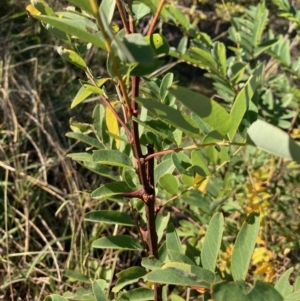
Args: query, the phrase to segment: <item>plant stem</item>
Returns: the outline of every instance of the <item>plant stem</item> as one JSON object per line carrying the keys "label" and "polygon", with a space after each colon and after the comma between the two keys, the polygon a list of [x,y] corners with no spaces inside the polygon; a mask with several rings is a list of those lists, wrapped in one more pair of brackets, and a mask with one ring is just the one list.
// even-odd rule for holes
{"label": "plant stem", "polygon": [[150,159],[168,154],[172,153],[176,153],[181,151],[190,150],[199,149],[212,146],[233,146],[231,145],[240,146],[245,146],[248,144],[244,143],[240,143],[221,141],[223,142],[216,142],[204,144],[199,144],[201,145],[196,144],[184,147],[177,148],[171,149],[166,150],[154,153],[150,155],[148,155],[144,158],[145,162],[149,161]]}
{"label": "plant stem", "polygon": [[147,224],[147,241],[150,255],[155,257],[156,259],[158,256],[157,235],[156,231],[155,222],[156,213],[155,212],[155,199],[154,195],[147,195],[147,194],[144,196],[145,200],[145,205]]}
{"label": "plant stem", "polygon": [[[126,125],[123,121],[119,116],[108,100],[103,96],[105,95],[99,95],[99,96],[107,107],[109,108],[121,126],[123,127],[127,134],[129,138],[129,140],[132,136],[131,132],[130,131]],[[95,87],[99,87],[98,86],[95,80],[91,75],[87,74],[87,75],[89,79],[93,84]]]}
{"label": "plant stem", "polygon": [[[147,179],[147,185],[146,189],[147,195],[147,199],[145,199],[145,205],[147,224],[147,237],[150,255],[155,256],[153,257],[158,258],[158,239],[155,222],[156,218],[156,212],[155,205],[156,205],[154,175],[154,158],[151,158],[147,163],[147,169],[146,173]],[[154,283],[154,301],[162,301],[162,285],[158,283]],[[149,144],[147,146],[147,154],[148,156],[154,153],[153,145]]]}
{"label": "plant stem", "polygon": [[107,52],[110,57],[112,62],[112,66],[117,77],[123,97],[127,107],[128,111],[129,118],[133,117],[132,116],[132,107],[131,107],[125,83],[119,69],[117,65],[116,60],[111,44],[111,39],[106,30],[104,24],[101,19],[98,10],[96,1],[91,1],[91,2],[93,6],[93,14],[97,21],[98,26],[103,35],[105,45]]}
{"label": "plant stem", "polygon": [[155,283],[154,286],[154,301],[162,301],[162,285],[158,283]]}
{"label": "plant stem", "polygon": [[130,32],[130,30],[128,26],[128,22],[126,21],[126,17],[124,13],[124,10],[120,1],[121,0],[116,0],[116,4],[120,15],[120,17],[122,21],[122,23],[124,27],[126,34],[129,34]]}
{"label": "plant stem", "polygon": [[[154,158],[150,158],[146,163],[145,161],[141,149],[138,126],[137,122],[132,119],[132,133],[133,137],[132,142],[132,146],[135,156],[137,163],[137,171],[141,185],[143,186],[143,191],[141,197],[145,204],[147,230],[145,231],[146,237],[145,237],[149,252],[149,254],[158,259],[158,240],[155,223],[156,217],[155,203],[156,203],[155,197],[155,193],[154,172]],[[138,105],[135,101],[135,98],[138,97],[139,91],[140,78],[134,76],[131,78],[132,88],[132,101],[131,105],[133,109],[133,116],[138,117]],[[154,301],[162,301],[162,288],[161,284],[154,284]],[[147,156],[154,154],[154,150],[153,145],[149,144],[147,146]]]}
{"label": "plant stem", "polygon": [[155,15],[152,20],[150,26],[148,30],[147,35],[151,35],[154,29],[154,28],[159,16],[164,4],[165,4],[166,0],[160,0],[160,1],[157,8]]}

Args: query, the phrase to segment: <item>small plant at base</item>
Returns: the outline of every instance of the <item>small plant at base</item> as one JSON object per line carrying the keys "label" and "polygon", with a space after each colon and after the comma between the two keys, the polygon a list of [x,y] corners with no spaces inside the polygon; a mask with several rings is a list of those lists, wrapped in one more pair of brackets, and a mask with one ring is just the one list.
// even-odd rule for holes
{"label": "small plant at base", "polygon": [[[261,53],[270,53],[274,60],[282,61],[296,74],[299,70],[299,64],[293,67],[286,56],[286,41],[281,36],[275,37],[270,33],[266,38],[263,33],[268,20],[268,11],[263,1],[259,6],[248,9],[247,20],[233,17],[229,35],[236,47],[231,47],[235,55],[228,57],[225,44],[218,42],[212,42],[209,36],[197,30],[179,9],[162,1],[126,3],[116,0],[103,0],[99,8],[96,1],[68,0],[79,9],[71,7],[62,12],[55,12],[43,1],[34,1],[26,8],[29,14],[43,23],[47,29],[66,44],[57,50],[62,58],[84,70],[87,77],[71,104],[72,108],[82,103],[92,94],[98,95],[100,102],[94,108],[93,123],[84,127],[77,124],[71,124],[73,131],[66,136],[88,144],[89,148],[87,152],[68,154],[72,158],[98,174],[111,180],[91,193],[93,199],[117,202],[129,207],[132,214],[113,211],[91,211],[85,215],[86,221],[99,222],[134,227],[138,236],[120,235],[105,236],[93,241],[92,248],[126,251],[146,252],[146,256],[141,260],[141,266],[129,268],[119,273],[117,283],[111,289],[111,283],[101,278],[92,282],[92,295],[88,294],[91,300],[165,300],[169,299],[168,285],[188,287],[204,294],[204,299],[249,301],[254,300],[283,300],[287,296],[294,301],[300,292],[288,284],[289,271],[281,277],[274,287],[258,279],[253,286],[246,282],[250,262],[260,227],[260,217],[258,212],[251,212],[245,220],[237,236],[232,253],[230,269],[223,274],[218,267],[217,260],[222,241],[225,219],[219,211],[228,197],[220,190],[213,193],[217,196],[211,208],[212,216],[199,254],[185,251],[169,214],[163,215],[163,211],[178,200],[196,206],[204,197],[204,190],[212,190],[214,174],[232,160],[241,147],[251,145],[277,155],[300,163],[300,147],[288,134],[267,121],[261,108],[271,92],[269,86],[278,83],[275,78],[271,84],[263,84],[265,64],[259,61]],[[174,84],[174,75],[166,72],[169,68],[161,58],[167,55],[194,65],[207,71],[207,76],[212,79],[219,97],[224,100],[224,105],[199,93]],[[83,58],[83,53],[89,43],[107,53],[107,72],[110,77],[98,78]],[[176,49],[170,47],[163,35],[152,32],[158,19],[174,23],[182,29],[185,34]],[[63,296],[51,295],[45,300],[60,300],[84,298],[79,294],[68,293]],[[137,25],[146,15],[152,15],[149,25],[142,33],[137,33]],[[124,28],[119,29],[112,21],[117,9]],[[104,85],[110,82],[114,84],[114,91],[107,92]],[[275,1],[283,11],[285,1]],[[288,16],[299,26],[297,16]],[[148,286],[139,286],[141,277]],[[131,284],[132,289],[124,289]]]}

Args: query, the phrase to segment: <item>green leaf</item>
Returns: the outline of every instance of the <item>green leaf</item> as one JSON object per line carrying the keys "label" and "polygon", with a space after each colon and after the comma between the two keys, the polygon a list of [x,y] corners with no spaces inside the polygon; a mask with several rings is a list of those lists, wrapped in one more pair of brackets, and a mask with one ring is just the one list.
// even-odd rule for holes
{"label": "green leaf", "polygon": [[167,251],[174,251],[180,253],[182,253],[182,250],[181,243],[175,228],[173,224],[169,224],[167,228],[166,239],[166,243]]}
{"label": "green leaf", "polygon": [[118,182],[109,183],[104,185],[103,185],[97,189],[92,192],[91,197],[97,199],[101,199],[110,197],[114,195],[117,195],[121,193],[131,192],[132,190],[127,184],[126,182],[122,181]]}
{"label": "green leaf", "polygon": [[201,252],[201,261],[203,268],[204,268],[213,272],[215,271],[217,256],[221,245],[224,223],[224,218],[222,214],[218,212],[211,219],[206,233]]}
{"label": "green leaf", "polygon": [[138,240],[130,236],[124,235],[117,235],[115,236],[109,236],[103,237],[94,241],[92,244],[93,249],[94,248],[107,249],[124,250],[143,250],[142,246]]}
{"label": "green leaf", "polygon": [[[107,32],[112,41],[112,48],[113,52],[115,55],[115,62],[120,70],[121,74],[126,75],[127,75],[130,69],[133,69],[130,66],[134,65],[136,62],[131,53],[123,41],[126,36],[125,30],[123,29],[121,30],[116,34],[113,33],[110,26],[104,22],[106,32]],[[117,76],[113,67],[113,63],[109,55],[108,57],[107,66],[109,74],[112,76],[112,75]]]}
{"label": "green leaf", "polygon": [[135,189],[138,181],[136,171],[133,169],[124,169],[123,171],[122,178],[127,184],[130,188]]}
{"label": "green leaf", "polygon": [[77,93],[73,100],[71,104],[71,109],[83,102],[84,100],[92,94],[92,91],[87,90],[84,86],[82,86]]}
{"label": "green leaf", "polygon": [[173,163],[178,171],[179,173],[184,174],[188,173],[187,170],[192,165],[191,160],[185,153],[181,152],[180,153],[176,153],[172,154],[172,159]]}
{"label": "green leaf", "polygon": [[258,45],[255,49],[253,56],[256,57],[260,55],[261,53],[265,52],[273,46],[279,42],[279,40],[277,39],[271,39],[273,40],[269,40],[262,43]]}
{"label": "green leaf", "polygon": [[177,48],[177,52],[180,54],[185,54],[187,50],[188,40],[187,36],[183,36],[181,39]]}
{"label": "green leaf", "polygon": [[155,167],[154,171],[154,175],[155,181],[159,181],[160,177],[167,173],[172,173],[174,171],[175,167],[171,159],[166,159],[168,160],[165,160]]}
{"label": "green leaf", "polygon": [[98,104],[94,109],[93,113],[94,127],[96,131],[97,135],[101,141],[105,140],[106,128],[107,130],[104,118],[105,116],[105,109],[103,105]]}
{"label": "green leaf", "polygon": [[231,159],[228,153],[228,148],[224,148],[224,146],[219,153],[219,155],[220,163],[229,162],[230,162]]}
{"label": "green leaf", "polygon": [[228,283],[229,282],[220,282],[212,286],[212,297],[214,301],[223,301],[227,300],[234,301],[283,301],[282,297],[271,285],[259,280],[255,282],[253,289],[249,289],[245,283],[241,281]]}
{"label": "green leaf", "polygon": [[66,133],[66,136],[70,138],[75,139],[79,141],[83,142],[89,145],[99,149],[103,149],[104,147],[104,145],[95,138],[89,136],[85,134],[73,132],[70,132]]}
{"label": "green leaf", "polygon": [[[114,139],[115,139],[116,144],[116,148],[119,148],[120,146],[119,142],[122,141],[126,144],[129,142],[126,139],[126,137],[117,135],[109,131],[107,131],[107,135],[108,135]],[[112,125],[110,124],[109,126],[111,127]],[[106,120],[107,122],[107,119]],[[108,124],[107,125],[108,127]]]}
{"label": "green leaf", "polygon": [[106,49],[105,47],[104,40],[101,33],[91,34],[87,29],[76,22],[76,20],[72,20],[63,18],[54,17],[38,15],[34,15],[33,17],[41,21],[49,24],[69,34],[77,37],[84,41],[92,44],[104,50]]}
{"label": "green leaf", "polygon": [[120,272],[116,275],[118,279],[116,284],[113,288],[112,291],[116,293],[120,291],[123,287],[131,284],[136,282],[146,274],[147,272],[144,267],[134,266]]}
{"label": "green leaf", "polygon": [[229,67],[228,71],[228,75],[230,79],[230,82],[234,85],[236,85],[242,78],[244,74],[246,66],[246,63],[244,62],[236,62],[231,66]]}
{"label": "green leaf", "polygon": [[77,271],[71,270],[66,270],[64,274],[66,277],[70,278],[71,283],[72,282],[77,281],[87,283],[91,284],[89,283],[91,283],[89,278],[83,274]]}
{"label": "green leaf", "polygon": [[127,292],[122,294],[117,300],[118,301],[143,301],[154,300],[154,294],[153,290],[146,288],[136,288],[138,289],[133,289]]}
{"label": "green leaf", "polygon": [[103,90],[93,85],[89,84],[84,84],[83,87],[86,91],[96,94],[101,95],[104,93]]}
{"label": "green leaf", "polygon": [[295,291],[299,290],[300,292],[300,276],[298,276],[295,278],[294,285]]}
{"label": "green leaf", "polygon": [[161,263],[164,263],[169,261],[168,256],[167,248],[166,245],[166,241],[164,241],[159,248],[158,253],[158,258]]}
{"label": "green leaf", "polygon": [[187,172],[186,174],[182,174],[181,176],[181,180],[184,185],[188,187],[192,187],[194,184],[194,177],[190,175]]}
{"label": "green leaf", "polygon": [[99,8],[105,17],[106,19],[106,23],[109,24],[111,23],[114,13],[116,4],[116,1],[114,0],[102,0]]}
{"label": "green leaf", "polygon": [[183,298],[178,295],[177,295],[173,293],[170,294],[172,295],[167,296],[170,298],[167,300],[174,301],[184,301],[187,300]]}
{"label": "green leaf", "polygon": [[197,124],[188,116],[180,111],[168,106],[150,99],[142,98],[136,98],[136,102],[140,104],[140,105],[144,107],[156,117],[160,118],[161,120],[174,126],[178,128],[184,132],[192,137],[199,137],[199,130]]}
{"label": "green leaf", "polygon": [[175,23],[179,24],[186,30],[188,30],[191,26],[187,17],[180,9],[175,6],[171,5],[165,5],[165,9],[170,13],[171,17]]}
{"label": "green leaf", "polygon": [[72,42],[70,37],[71,36],[66,33],[54,27],[49,24],[46,24],[45,26],[48,31],[56,37],[62,41],[66,44],[70,46],[72,45]]}
{"label": "green leaf", "polygon": [[259,218],[259,214],[253,211],[247,218],[237,236],[232,255],[231,264],[232,275],[235,280],[245,280],[248,270],[250,262],[255,245],[258,234],[260,222]]}
{"label": "green leaf", "polygon": [[266,122],[261,120],[257,120],[249,126],[248,132],[247,143],[255,146],[263,150],[278,156],[292,160],[297,161],[295,162],[300,163],[300,147],[287,133],[276,127]]}
{"label": "green leaf", "polygon": [[156,217],[155,222],[158,239],[157,238],[158,243],[160,242],[164,232],[168,224],[170,217],[170,213],[169,213],[165,216],[164,216],[159,212]]}
{"label": "green leaf", "polygon": [[71,128],[73,132],[77,132],[85,134],[90,133],[92,130],[93,129],[91,124],[87,123],[78,122],[72,118],[71,118],[69,122]]}
{"label": "green leaf", "polygon": [[91,14],[95,13],[94,12],[92,5],[93,1],[89,1],[75,0],[68,0],[68,2],[69,2],[81,9]]}
{"label": "green leaf", "polygon": [[134,226],[134,223],[130,215],[123,212],[116,211],[110,210],[103,210],[99,211],[92,211],[85,214],[85,221],[97,222],[113,224],[117,224],[127,226]]}
{"label": "green leaf", "polygon": [[85,152],[81,152],[83,153],[75,153],[67,154],[67,158],[68,157],[76,161],[90,161],[91,163],[92,159],[92,154]]}
{"label": "green leaf", "polygon": [[263,68],[263,64],[260,64],[239,93],[237,95],[230,113],[231,119],[232,120],[230,128],[228,132],[228,136],[231,142],[232,141],[237,131],[249,105],[252,98],[256,90],[260,84],[262,79]]}
{"label": "green leaf", "polygon": [[190,56],[190,53],[188,52],[184,54],[182,54],[171,48],[169,52],[169,55],[173,57],[181,60],[187,63],[197,67],[202,68],[203,66],[199,60]]}
{"label": "green leaf", "polygon": [[65,60],[82,69],[85,71],[87,70],[87,66],[85,62],[81,56],[79,54],[72,50],[59,46],[57,49],[58,54]]}
{"label": "green leaf", "polygon": [[159,178],[159,184],[164,190],[173,195],[178,194],[178,185],[179,187],[178,179],[174,176],[172,174],[166,173],[168,174],[165,174]]}
{"label": "green leaf", "polygon": [[300,290],[297,290],[295,291],[286,297],[285,296],[284,301],[299,301],[300,299]]}
{"label": "green leaf", "polygon": [[171,139],[172,143],[174,141],[171,136],[172,134],[170,127],[165,123],[160,120],[150,120],[146,122],[141,122],[143,121],[139,120],[138,119],[133,117],[133,120],[140,124],[141,125],[146,129],[147,129],[151,132],[163,138],[164,139]]}
{"label": "green leaf", "polygon": [[96,301],[108,301],[108,300],[105,295],[101,287],[101,282],[102,280],[100,279],[93,282],[93,290]]}
{"label": "green leaf", "polygon": [[75,293],[71,293],[70,291],[66,291],[63,295],[63,297],[67,298],[69,300],[78,300],[91,301],[95,301],[94,293],[93,293],[91,285],[90,284],[88,289],[85,289],[81,287],[77,287]]}
{"label": "green leaf", "polygon": [[293,291],[293,287],[294,286],[290,285],[289,278],[294,268],[292,267],[284,272],[280,277],[276,283],[274,287],[281,295],[285,298],[290,295]]}
{"label": "green leaf", "polygon": [[78,91],[71,104],[71,109],[73,108],[82,102],[93,93],[100,94],[100,95],[104,93],[102,89],[99,88],[107,81],[111,79],[109,78],[102,78],[96,81],[97,84],[97,87],[90,85],[86,84],[81,87],[79,91]]}
{"label": "green leaf", "polygon": [[163,264],[160,260],[157,259],[152,256],[151,256],[147,258],[143,258],[141,264],[141,265],[147,269],[152,270],[160,269]]}
{"label": "green leaf", "polygon": [[[158,5],[159,5],[159,0],[143,0],[143,3],[148,6],[153,14],[154,15],[156,13]],[[165,8],[165,5],[164,5],[161,11],[161,17],[165,20],[167,20],[167,12]]]}
{"label": "green leaf", "polygon": [[[271,49],[270,54],[273,56],[283,64],[287,66],[290,66],[291,62],[290,42],[290,40],[289,39],[285,39],[282,35],[277,36],[279,42]],[[274,55],[275,53],[275,57]]]}
{"label": "green leaf", "polygon": [[173,73],[167,73],[163,78],[160,87],[160,92],[161,101],[164,102],[164,100],[166,97],[168,93],[168,88],[170,88],[173,82],[173,77],[174,79]]}
{"label": "green leaf", "polygon": [[103,165],[96,163],[88,161],[84,161],[83,164],[86,168],[92,171],[97,174],[102,175],[100,176],[106,177],[114,181],[118,181],[119,180],[119,176],[117,176],[111,168],[105,165]]}
{"label": "green leaf", "polygon": [[199,62],[197,63],[201,66],[206,69],[211,70],[216,73],[218,73],[218,71],[216,67],[217,63],[212,55],[206,50],[202,49],[198,47],[190,47],[190,49],[188,51],[189,56],[194,59]]}
{"label": "green leaf", "polygon": [[156,283],[176,285],[185,286],[198,286],[201,284],[200,283],[196,281],[196,275],[191,273],[187,273],[179,269],[171,268],[166,268],[164,269],[159,269],[151,271],[151,272],[144,276],[144,280],[149,281]]}
{"label": "green leaf", "polygon": [[39,11],[44,15],[53,16],[55,16],[55,14],[50,6],[43,0],[32,0],[31,2],[35,8]]}
{"label": "green leaf", "polygon": [[252,33],[252,44],[253,46],[257,46],[260,43],[262,35],[264,31],[267,24],[267,20],[269,11],[267,10],[265,6],[265,2],[261,2],[256,8],[256,13],[253,24],[254,24]]}
{"label": "green leaf", "polygon": [[154,34],[145,37],[146,41],[150,42],[150,44],[156,56],[164,55],[169,53],[169,45],[165,37],[162,35],[158,33],[154,33]]}
{"label": "green leaf", "polygon": [[167,252],[168,257],[170,261],[174,262],[175,261],[191,265],[195,264],[194,263],[189,257],[184,254],[183,254],[179,252],[168,249]]}
{"label": "green leaf", "polygon": [[139,20],[149,14],[151,11],[149,7],[143,3],[133,3],[132,6],[132,11],[134,15],[135,19]]}
{"label": "green leaf", "polygon": [[214,101],[203,95],[199,93],[194,92],[189,89],[177,86],[169,89],[172,94],[189,109],[196,114],[205,122],[211,126],[221,134],[225,135],[229,130],[231,122],[231,119],[229,115],[226,110]]}
{"label": "green leaf", "polygon": [[206,288],[210,288],[210,284],[214,283],[215,279],[214,273],[210,271],[192,264],[188,264],[181,262],[171,261],[163,265],[162,269],[173,268],[173,269],[182,271],[187,274],[192,275],[194,275],[191,277],[195,277],[195,280]]}
{"label": "green leaf", "polygon": [[227,76],[226,75],[227,64],[226,59],[226,49],[224,44],[220,42],[217,42],[213,44],[213,53],[218,65],[218,69],[219,69],[222,76],[223,77]]}
{"label": "green leaf", "polygon": [[135,33],[124,36],[124,37],[122,41],[129,51],[132,56],[134,60],[134,62],[138,62],[144,66],[148,66],[152,64],[154,59],[154,52],[149,42],[142,34],[138,33]]}
{"label": "green leaf", "polygon": [[43,300],[45,301],[67,301],[69,300],[65,298],[56,294],[52,294],[52,295],[48,296]]}
{"label": "green leaf", "polygon": [[92,20],[87,17],[86,13],[82,13],[78,11],[70,10],[66,11],[60,11],[55,13],[61,18],[62,17],[68,19],[74,20],[79,26],[83,28],[87,28],[95,32],[99,30],[96,22]]}
{"label": "green leaf", "polygon": [[281,10],[286,11],[287,11],[287,12],[291,10],[291,3],[290,5],[289,0],[272,0],[273,3],[278,6]]}
{"label": "green leaf", "polygon": [[161,67],[163,63],[161,60],[156,59],[155,58],[151,64],[147,66],[146,65],[138,64],[131,72],[130,70],[130,75],[139,76],[144,76],[150,74],[151,74],[157,70]]}
{"label": "green leaf", "polygon": [[123,167],[133,167],[131,159],[125,154],[117,150],[98,150],[93,152],[93,161],[102,164]]}
{"label": "green leaf", "polygon": [[212,131],[206,135],[205,136],[202,141],[202,143],[203,145],[208,144],[219,142],[223,140],[224,139],[222,135],[220,133],[215,130]]}

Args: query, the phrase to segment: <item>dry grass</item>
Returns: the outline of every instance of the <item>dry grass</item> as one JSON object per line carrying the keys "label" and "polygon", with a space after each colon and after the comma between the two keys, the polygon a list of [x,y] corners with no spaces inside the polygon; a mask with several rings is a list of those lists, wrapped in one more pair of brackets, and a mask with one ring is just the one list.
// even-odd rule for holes
{"label": "dry grass", "polygon": [[[99,185],[101,179],[91,174],[66,156],[68,152],[81,150],[80,146],[64,136],[70,130],[69,120],[72,116],[80,120],[90,118],[92,107],[87,106],[71,111],[69,108],[72,98],[76,93],[79,86],[78,79],[78,70],[73,70],[70,65],[62,61],[56,51],[59,42],[53,37],[35,20],[27,17],[25,8],[29,1],[23,0],[15,2],[11,1],[2,10],[3,14],[0,18],[0,34],[2,38],[0,44],[0,213],[0,300],[43,300],[46,295],[75,289],[77,284],[68,282],[63,274],[68,270],[75,270],[92,278],[107,275],[110,280],[110,268],[115,264],[117,257],[109,251],[102,254],[100,262],[98,252],[90,249],[91,242],[103,232],[115,230],[97,225],[83,224],[83,218],[86,211],[99,205],[92,201],[86,192]],[[54,9],[58,2],[53,0],[48,2]],[[109,208],[108,204],[104,203],[100,205]]]}
{"label": "dry grass", "polygon": [[63,269],[74,268],[82,263],[82,257],[88,250],[83,246],[84,236],[82,229],[83,215],[90,197],[82,191],[90,187],[82,175],[77,173],[75,164],[65,156],[74,146],[63,136],[68,130],[68,118],[74,113],[69,111],[70,94],[65,93],[66,86],[70,89],[76,77],[58,57],[55,50],[55,43],[44,29],[35,21],[27,18],[24,8],[27,2],[19,1],[17,6],[12,3],[7,4],[7,13],[0,18],[1,28],[0,60],[1,66],[0,107],[0,192],[0,211],[4,213],[0,217],[0,298],[7,300],[42,300],[49,291],[63,289],[64,283],[62,279]]}

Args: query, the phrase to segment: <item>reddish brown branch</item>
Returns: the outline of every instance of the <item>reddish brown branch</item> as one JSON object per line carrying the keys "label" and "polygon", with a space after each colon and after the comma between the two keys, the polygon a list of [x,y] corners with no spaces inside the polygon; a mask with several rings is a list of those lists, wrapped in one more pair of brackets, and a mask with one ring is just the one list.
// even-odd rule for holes
{"label": "reddish brown branch", "polygon": [[[146,169],[147,182],[149,186],[149,192],[154,189],[155,184],[154,181],[154,158],[150,158],[147,163],[147,171]],[[152,144],[148,144],[147,147],[148,153],[147,151],[147,156],[154,154],[154,149]]]}
{"label": "reddish brown branch", "polygon": [[128,23],[125,16],[123,7],[121,3],[120,4],[120,0],[116,0],[116,4],[120,15],[121,21],[122,19],[122,23],[124,27],[126,34],[128,34],[132,31],[130,31]]}
{"label": "reddish brown branch", "polygon": [[128,3],[129,13],[130,11],[129,16],[129,29],[131,33],[134,33],[135,32],[135,28],[134,21],[132,15],[133,17],[132,6],[132,0],[128,0]]}
{"label": "reddish brown branch", "polygon": [[127,198],[138,198],[142,200],[143,200],[144,191],[143,188],[141,188],[137,190],[132,192],[127,192],[116,194],[119,196],[121,196]]}
{"label": "reddish brown branch", "polygon": [[[140,182],[144,189],[146,190],[147,184],[146,170],[145,168],[144,157],[141,150],[140,140],[138,127],[138,123],[133,120],[132,121],[132,138],[133,138],[131,142],[135,158],[136,158],[136,167]],[[131,105],[133,109],[133,116],[136,117],[138,116],[138,105],[135,101],[135,98],[138,97],[139,93],[139,88],[140,78],[135,76],[131,76],[131,82],[132,88],[131,86],[132,103]]]}
{"label": "reddish brown branch", "polygon": [[[138,221],[136,221],[140,235],[147,247],[149,254],[157,258],[158,256],[158,241],[155,223],[156,217],[155,199],[154,166],[154,157],[148,159],[147,163],[141,149],[139,128],[138,123],[130,118],[133,116],[137,118],[139,113],[139,108],[137,103],[135,100],[139,95],[140,78],[132,75],[131,80],[131,100],[130,109],[132,110],[129,115],[129,119],[131,119],[131,128],[130,135],[128,135],[136,162],[135,168],[139,178],[140,183],[142,187],[138,190],[131,192],[118,194],[121,196],[129,198],[138,198],[143,200],[145,204],[146,220],[146,225],[147,229],[144,230],[141,226]],[[131,0],[129,0],[128,4],[130,12],[129,15],[129,28],[127,27],[127,23],[123,20],[120,7],[118,7],[126,33],[133,32],[135,31],[132,15],[131,6]],[[154,284],[154,301],[162,301],[162,284]],[[152,145],[147,145],[147,156],[154,154],[154,150]],[[156,14],[152,22],[153,28],[161,10],[160,5]],[[164,0],[159,4],[163,7]],[[117,5],[121,3],[117,0]],[[153,29],[150,32],[151,33]]]}
{"label": "reddish brown branch", "polygon": [[[100,95],[100,97],[104,103],[111,111],[121,126],[123,127],[127,134],[130,141],[132,138],[132,134],[131,132],[123,121],[117,113],[110,103],[104,96],[105,95]],[[95,81],[92,77],[87,74],[88,77],[92,84],[96,87],[98,87],[97,83]]]}
{"label": "reddish brown branch", "polygon": [[[155,200],[154,177],[154,158],[153,158],[147,162],[147,187],[145,187],[145,191],[144,198],[146,214],[148,235],[147,240],[149,247],[150,254],[157,258],[158,254],[158,250],[157,235],[155,223],[156,216],[155,205]],[[153,146],[149,144],[147,147],[148,151],[147,155],[150,155],[154,153]]]}
{"label": "reddish brown branch", "polygon": [[156,215],[155,210],[155,201],[154,188],[153,190],[153,194],[151,195],[145,194],[144,197],[146,215],[147,225],[147,243],[149,247],[149,253],[156,258],[158,257],[158,251],[157,236],[155,224]]}
{"label": "reddish brown branch", "polygon": [[112,106],[108,100],[102,95],[100,95],[101,98],[105,104],[111,111],[116,118],[119,123],[124,129],[126,132],[128,136],[129,140],[132,139],[132,134],[131,132],[123,121]]}
{"label": "reddish brown branch", "polygon": [[196,145],[198,144],[196,144],[185,147],[176,148],[162,151],[158,152],[145,156],[144,161],[147,162],[153,158],[161,156],[172,153],[176,153],[182,151],[188,150],[199,149],[212,146],[229,146],[233,145],[240,146],[244,146],[247,144],[245,143],[240,143],[221,141],[223,142],[218,142],[203,144]]}
{"label": "reddish brown branch", "polygon": [[152,20],[148,30],[147,35],[151,35],[153,33],[155,25],[158,19],[162,9],[166,1],[167,0],[160,0],[159,5],[158,4],[157,10]]}

